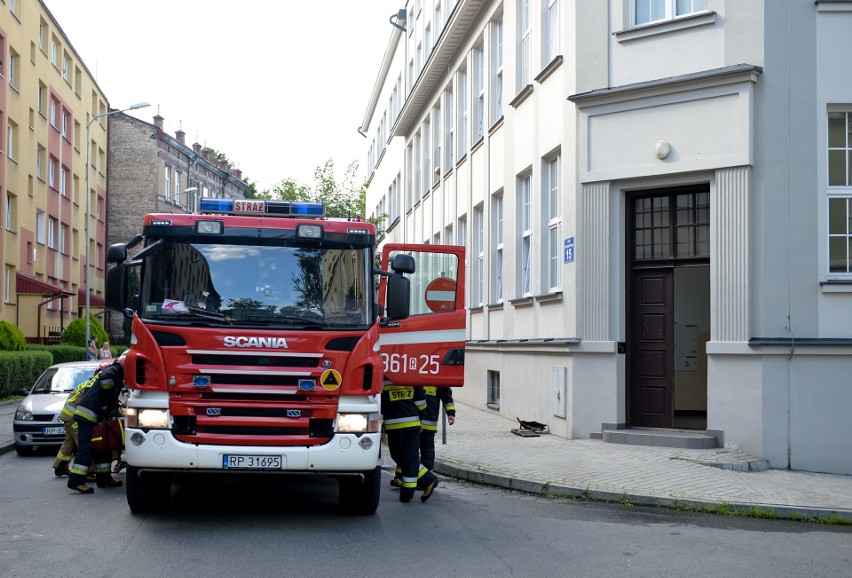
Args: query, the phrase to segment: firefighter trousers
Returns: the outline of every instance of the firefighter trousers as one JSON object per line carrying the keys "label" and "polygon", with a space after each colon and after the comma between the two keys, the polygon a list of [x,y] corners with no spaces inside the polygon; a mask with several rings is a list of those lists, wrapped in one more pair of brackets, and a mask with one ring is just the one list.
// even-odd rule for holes
{"label": "firefighter trousers", "polygon": [[78,427],[76,422],[72,420],[64,422],[65,437],[62,445],[58,451],[57,455],[53,463],[54,470],[62,467],[67,468],[77,451],[78,443]]}
{"label": "firefighter trousers", "polygon": [[112,477],[110,472],[112,457],[111,451],[94,452],[91,443],[94,424],[85,420],[75,420],[78,426],[78,446],[77,453],[70,468],[68,486],[74,486],[86,484],[87,473],[93,464],[96,477],[99,482],[111,479]]}
{"label": "firefighter trousers", "polygon": [[438,478],[430,469],[421,464],[419,452],[420,432],[419,428],[404,428],[402,429],[386,431],[389,450],[392,458],[397,465],[397,476],[400,480],[400,501],[407,502],[413,498],[416,489],[424,490]]}
{"label": "firefighter trousers", "polygon": [[430,470],[434,469],[435,458],[436,454],[435,447],[435,443],[436,431],[423,428],[420,433],[420,463]]}

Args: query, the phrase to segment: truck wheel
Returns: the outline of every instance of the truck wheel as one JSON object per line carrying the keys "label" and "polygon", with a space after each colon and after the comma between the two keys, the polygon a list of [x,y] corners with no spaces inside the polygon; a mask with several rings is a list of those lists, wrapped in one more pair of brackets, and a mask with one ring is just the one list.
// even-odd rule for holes
{"label": "truck wheel", "polygon": [[140,471],[136,466],[127,466],[126,475],[126,492],[128,504],[133,513],[145,513],[158,511],[164,509],[168,504],[171,492],[171,476],[165,473]]}
{"label": "truck wheel", "polygon": [[347,514],[358,515],[370,515],[374,514],[379,504],[381,480],[381,468],[377,466],[374,470],[363,472],[363,480],[357,476],[339,477],[339,501],[342,511]]}

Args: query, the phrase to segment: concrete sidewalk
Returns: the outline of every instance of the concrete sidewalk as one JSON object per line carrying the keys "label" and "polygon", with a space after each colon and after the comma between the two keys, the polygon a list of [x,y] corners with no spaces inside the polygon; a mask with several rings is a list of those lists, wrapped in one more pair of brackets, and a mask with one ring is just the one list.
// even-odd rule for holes
{"label": "concrete sidewalk", "polygon": [[456,403],[457,415],[455,425],[449,426],[446,445],[441,445],[440,425],[436,441],[436,470],[444,475],[534,493],[568,496],[645,505],[705,507],[744,510],[759,508],[785,518],[825,518],[838,515],[852,522],[852,476],[778,470],[748,471],[748,464],[762,463],[761,459],[741,452],[722,449],[683,449],[615,444],[591,439],[569,440],[547,434],[536,437],[521,437],[512,433],[519,423],[494,413]]}
{"label": "concrete sidewalk", "polygon": [[[839,516],[852,522],[852,476],[812,473],[782,470],[738,471],[739,466],[761,460],[741,452],[719,449],[700,450],[623,445],[588,439],[570,440],[546,434],[536,437],[520,437],[510,431],[519,424],[494,412],[481,410],[456,402],[457,418],[455,425],[448,427],[446,444],[441,444],[442,434],[440,427],[436,440],[437,459],[436,470],[442,475],[533,493],[672,507],[751,509],[758,508],[784,518],[824,518]],[[18,402],[0,403],[0,455],[13,450],[12,420]],[[387,451],[382,452],[388,462]]]}

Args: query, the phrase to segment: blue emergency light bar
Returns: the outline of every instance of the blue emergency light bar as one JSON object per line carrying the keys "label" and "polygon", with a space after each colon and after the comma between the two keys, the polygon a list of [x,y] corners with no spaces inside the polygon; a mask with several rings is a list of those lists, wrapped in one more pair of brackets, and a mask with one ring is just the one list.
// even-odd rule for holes
{"label": "blue emergency light bar", "polygon": [[263,215],[273,217],[287,217],[320,218],[325,216],[324,204],[320,203],[288,201],[262,200],[254,199],[225,199],[201,198],[199,212],[235,215]]}

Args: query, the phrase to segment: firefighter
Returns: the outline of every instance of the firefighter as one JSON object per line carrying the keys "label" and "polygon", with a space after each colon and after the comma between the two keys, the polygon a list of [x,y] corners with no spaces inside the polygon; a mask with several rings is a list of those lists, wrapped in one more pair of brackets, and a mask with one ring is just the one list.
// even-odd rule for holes
{"label": "firefighter", "polygon": [[119,407],[119,395],[123,387],[124,367],[124,357],[122,356],[99,373],[79,397],[73,415],[78,430],[78,450],[69,472],[68,488],[84,494],[91,494],[95,490],[86,484],[87,472],[94,461],[95,480],[98,487],[107,488],[122,486],[122,482],[113,478],[110,471],[112,456],[111,451],[94,453],[92,449],[92,432],[95,425],[102,420],[116,413]]}
{"label": "firefighter", "polygon": [[109,364],[101,364],[102,366],[97,369],[94,376],[87,381],[80,384],[68,397],[65,404],[60,412],[60,418],[64,425],[65,433],[65,438],[62,444],[53,463],[54,473],[58,478],[69,473],[69,464],[77,451],[78,445],[78,426],[73,417],[77,407],[77,404],[84,391],[91,387],[95,382],[97,374]]}
{"label": "firefighter", "polygon": [[420,500],[425,503],[430,497],[439,483],[437,476],[430,470],[420,463],[419,446],[420,424],[419,411],[426,403],[422,387],[398,386],[386,379],[382,393],[382,408],[384,427],[391,456],[396,463],[398,484],[400,488],[400,501],[408,503],[413,497],[416,489],[424,490]]}
{"label": "firefighter", "polygon": [[420,417],[422,429],[420,435],[420,461],[427,468],[433,471],[435,459],[435,439],[441,403],[447,415],[447,421],[449,425],[453,425],[455,420],[455,408],[451,388],[426,386],[422,388],[424,392],[426,403],[425,407],[420,411]]}

